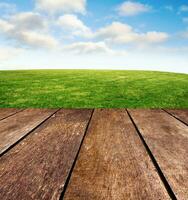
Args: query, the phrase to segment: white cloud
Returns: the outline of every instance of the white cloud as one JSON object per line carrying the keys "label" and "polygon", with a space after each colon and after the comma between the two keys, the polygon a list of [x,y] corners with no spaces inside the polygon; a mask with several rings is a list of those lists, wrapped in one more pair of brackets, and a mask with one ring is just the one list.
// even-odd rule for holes
{"label": "white cloud", "polygon": [[2,32],[9,40],[12,39],[16,41],[20,44],[29,46],[30,47],[52,48],[53,48],[57,47],[58,43],[55,38],[54,38],[50,35],[47,33],[42,31],[44,27],[43,21],[42,20],[38,14],[30,13],[22,13],[17,15],[11,16],[9,20],[4,20],[0,19],[0,32]]}
{"label": "white cloud", "polygon": [[119,37],[126,34],[127,33],[131,33],[132,31],[132,27],[126,24],[125,24],[118,22],[113,22],[111,25],[104,27],[100,29],[96,32],[96,36],[98,37],[105,38],[103,39],[108,38],[117,38],[119,35]]}
{"label": "white cloud", "polygon": [[152,31],[144,33],[139,33],[133,30],[134,29],[130,26],[129,25],[118,22],[114,22],[110,25],[100,29],[96,32],[95,37],[101,38],[108,42],[118,44],[123,44],[132,43],[136,44],[147,43],[158,43],[166,41],[168,38],[169,37],[167,33],[161,32]]}
{"label": "white cloud", "polygon": [[149,12],[152,8],[149,6],[138,2],[126,1],[125,2],[121,4],[118,8],[118,11],[120,15],[125,16],[132,16],[147,12]]}
{"label": "white cloud", "polygon": [[18,32],[15,34],[14,35],[14,39],[16,39],[20,42],[27,45],[34,47],[47,48],[53,48],[57,47],[58,43],[53,37],[47,34],[37,33],[39,32],[27,31],[21,31],[23,32]]}
{"label": "white cloud", "polygon": [[26,30],[33,30],[38,29],[40,30],[46,28],[47,24],[46,20],[38,13],[30,12],[21,12],[23,13],[19,13],[15,15],[11,16],[10,21],[11,23],[16,25],[17,27],[17,29]]}
{"label": "white cloud", "polygon": [[71,53],[78,54],[94,54],[109,53],[113,53],[113,49],[112,51],[104,42],[76,42],[78,43],[74,43],[66,46],[63,50],[73,52]]}
{"label": "white cloud", "polygon": [[179,9],[180,12],[188,12],[188,5],[182,5]]}
{"label": "white cloud", "polygon": [[71,13],[75,12],[76,13],[80,13],[84,14],[86,11],[86,0],[36,0],[36,7],[39,9],[44,10],[50,13],[58,13],[62,12]]}
{"label": "white cloud", "polygon": [[0,19],[0,32],[1,32],[5,33],[10,31],[14,29],[15,26],[7,21],[2,19]]}
{"label": "white cloud", "polygon": [[[169,37],[167,33],[162,32],[150,31],[152,32],[148,32],[144,34],[139,35],[138,37],[140,37],[141,42],[143,39],[143,42],[156,43],[160,43],[166,41],[168,38]],[[138,39],[139,41],[139,38]]]}
{"label": "white cloud", "polygon": [[71,31],[73,35],[76,35],[88,38],[92,37],[92,32],[89,27],[88,27],[75,15],[69,14],[65,14],[67,15],[64,15],[60,17],[59,18],[57,23],[62,29],[66,30]]}

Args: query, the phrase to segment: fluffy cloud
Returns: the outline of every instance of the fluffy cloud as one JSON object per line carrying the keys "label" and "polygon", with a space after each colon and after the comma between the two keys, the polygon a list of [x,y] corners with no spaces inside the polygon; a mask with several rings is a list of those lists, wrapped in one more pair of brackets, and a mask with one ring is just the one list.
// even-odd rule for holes
{"label": "fluffy cloud", "polygon": [[57,23],[62,29],[66,30],[71,31],[73,35],[76,35],[84,37],[89,38],[92,36],[92,33],[90,29],[85,25],[84,24],[76,15],[75,15],[68,14],[64,15],[60,17],[59,18]]}
{"label": "fluffy cloud", "polygon": [[28,29],[26,30],[30,29],[33,30],[37,29],[41,29],[46,28],[47,24],[46,20],[38,13],[30,12],[22,12],[24,13],[20,13],[12,16],[10,20],[13,25],[14,23],[17,27],[18,28],[23,30]]}
{"label": "fluffy cloud", "polygon": [[144,42],[155,43],[160,43],[166,41],[169,37],[167,33],[163,32],[160,32],[153,31],[149,32],[146,32],[148,33],[138,35],[138,40],[140,40]]}
{"label": "fluffy cloud", "polygon": [[64,48],[65,51],[69,51],[74,53],[77,54],[94,54],[109,53],[113,53],[113,49],[112,51],[104,42],[76,42],[78,43],[74,43],[69,45],[65,47]]}
{"label": "fluffy cloud", "polygon": [[25,46],[25,45],[33,47],[51,48],[55,48],[58,44],[58,43],[55,38],[54,38],[44,31],[43,30],[45,26],[45,24],[42,18],[39,14],[33,13],[21,13],[10,17],[10,19],[6,21],[7,20],[4,20],[0,19],[0,32],[10,39],[12,39]]}
{"label": "fluffy cloud", "polygon": [[29,31],[21,31],[23,32],[18,32],[14,34],[14,39],[15,39],[21,43],[24,44],[34,47],[45,48],[53,48],[57,47],[58,43],[53,37],[47,34],[45,34]]}
{"label": "fluffy cloud", "polygon": [[169,37],[167,33],[161,32],[155,32],[157,31],[142,33],[135,32],[131,26],[118,22],[114,22],[110,25],[100,29],[96,32],[95,37],[101,38],[108,42],[113,43],[120,44],[133,43],[137,44],[144,43],[158,43],[166,41],[168,38]]}
{"label": "fluffy cloud", "polygon": [[111,25],[104,27],[100,29],[96,32],[95,36],[103,39],[116,41],[120,40],[120,38],[124,37],[124,41],[126,39],[127,42],[131,42],[132,40],[127,33],[132,33],[132,27],[126,24],[123,24],[119,22],[113,22]]}
{"label": "fluffy cloud", "polygon": [[39,10],[40,9],[44,10],[50,13],[54,13],[65,12],[70,13],[74,12],[76,13],[80,13],[84,14],[86,11],[86,0],[53,0],[36,0],[36,6]]}
{"label": "fluffy cloud", "polygon": [[1,32],[5,33],[10,31],[14,29],[15,26],[7,21],[2,19],[0,19],[0,32]]}
{"label": "fluffy cloud", "polygon": [[188,5],[182,5],[179,10],[181,12],[188,12]]}
{"label": "fluffy cloud", "polygon": [[120,15],[127,16],[132,16],[147,12],[149,12],[151,9],[151,7],[147,5],[137,2],[127,1],[125,1],[125,2],[121,4],[118,8],[118,11]]}
{"label": "fluffy cloud", "polygon": [[[143,33],[136,31],[130,25],[119,22],[113,22],[109,25],[99,29],[94,32],[79,19],[77,15],[71,14],[65,14],[61,16],[57,15],[51,17],[42,13],[38,13],[35,9],[35,12],[23,12],[7,16],[0,20],[0,32],[10,41],[16,41],[16,45],[27,47],[48,48],[50,49],[59,47],[59,42],[55,39],[59,37],[61,31],[67,35],[72,36],[78,36],[84,38],[84,42],[80,38],[79,43],[76,37],[75,43],[70,44],[63,49],[70,51],[80,54],[99,53],[113,53],[117,51],[115,50],[113,51],[108,45],[112,47],[112,45],[121,45],[130,44],[137,45],[159,43],[166,41],[169,37],[167,33],[162,32],[150,31]],[[63,9],[71,11],[80,12],[79,9],[75,10],[73,8],[79,7],[78,5],[83,5],[83,12],[85,8],[86,1],[82,0],[72,1],[60,0],[59,1],[53,0],[36,0],[38,4],[37,5],[41,7],[47,4],[53,6],[61,7]],[[129,7],[129,11],[128,15],[134,15],[139,13],[137,12],[147,12],[140,8],[145,7],[148,11],[150,7],[139,3],[127,1],[121,5],[125,12],[127,6]],[[56,37],[50,34],[51,33],[49,27],[54,28],[55,32],[57,36]],[[70,8],[72,5],[72,9],[64,9],[67,5]]]}

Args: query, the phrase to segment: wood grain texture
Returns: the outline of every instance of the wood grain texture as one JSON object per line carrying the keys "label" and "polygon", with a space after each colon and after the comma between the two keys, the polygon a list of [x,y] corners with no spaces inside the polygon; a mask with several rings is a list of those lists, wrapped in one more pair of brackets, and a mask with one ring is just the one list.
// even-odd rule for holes
{"label": "wood grain texture", "polygon": [[167,109],[169,110],[165,110],[170,113],[171,113],[171,114],[185,123],[188,124],[188,109],[179,110],[175,109],[170,109],[172,110]]}
{"label": "wood grain texture", "polygon": [[100,109],[95,111],[88,130],[77,161],[75,166],[63,200],[123,200],[127,199],[138,200],[136,199],[142,200],[169,199],[169,197],[164,186],[159,177],[140,139],[137,134],[135,129],[129,117],[124,109],[120,110],[117,109],[107,110]]}
{"label": "wood grain texture", "polygon": [[55,112],[57,110],[51,109],[27,109],[23,111],[16,114],[1,121],[0,122],[0,154],[1,154],[5,151],[11,146],[33,129],[43,121]]}
{"label": "wood grain texture", "polygon": [[53,117],[49,119],[33,132],[30,134],[6,154],[3,155],[0,161],[0,199],[7,200],[9,199],[14,200],[28,200],[33,199],[37,200],[46,199],[44,200],[53,199],[59,199],[60,195],[63,190],[65,182],[77,153],[84,135],[86,127],[91,115],[91,110],[60,110]]}
{"label": "wood grain texture", "polygon": [[19,111],[21,111],[21,109],[7,108],[0,108],[0,120],[1,120],[10,116],[11,115],[12,115],[18,112]]}
{"label": "wood grain texture", "polygon": [[129,110],[130,113],[138,127],[144,139],[152,152],[162,171],[167,180],[175,194],[178,200],[188,200],[188,127],[165,112],[160,110]]}

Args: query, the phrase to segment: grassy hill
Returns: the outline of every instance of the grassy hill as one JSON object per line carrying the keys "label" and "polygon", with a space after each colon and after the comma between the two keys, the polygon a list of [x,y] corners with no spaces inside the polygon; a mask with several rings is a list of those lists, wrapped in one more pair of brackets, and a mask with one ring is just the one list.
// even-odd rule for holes
{"label": "grassy hill", "polygon": [[13,107],[24,108],[28,107],[41,108],[55,108],[59,107],[70,108],[99,108],[103,107],[108,108],[114,107],[119,108],[125,107],[132,108],[188,108],[188,75],[184,74],[138,71],[107,71],[85,70],[31,70],[27,71],[0,71],[0,107]]}

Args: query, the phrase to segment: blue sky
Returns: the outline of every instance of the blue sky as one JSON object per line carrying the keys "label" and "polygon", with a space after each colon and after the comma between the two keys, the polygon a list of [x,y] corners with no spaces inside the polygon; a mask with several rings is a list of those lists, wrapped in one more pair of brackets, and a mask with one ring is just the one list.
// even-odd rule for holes
{"label": "blue sky", "polygon": [[121,69],[157,70],[188,73],[188,4],[187,0],[157,0],[132,0],[128,1],[120,0],[76,0],[72,1],[68,0],[30,0],[26,1],[20,0],[0,0],[0,69],[27,69],[64,68]]}

